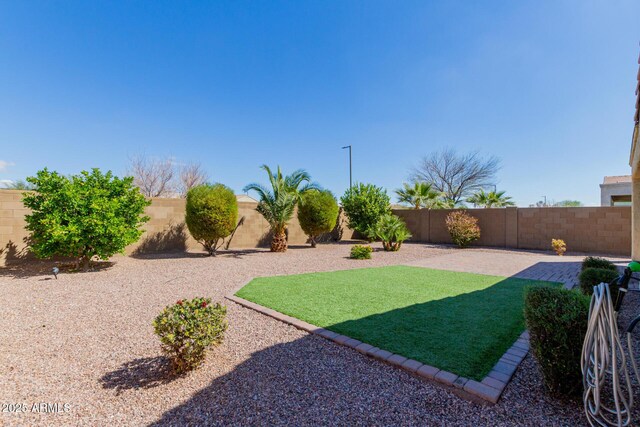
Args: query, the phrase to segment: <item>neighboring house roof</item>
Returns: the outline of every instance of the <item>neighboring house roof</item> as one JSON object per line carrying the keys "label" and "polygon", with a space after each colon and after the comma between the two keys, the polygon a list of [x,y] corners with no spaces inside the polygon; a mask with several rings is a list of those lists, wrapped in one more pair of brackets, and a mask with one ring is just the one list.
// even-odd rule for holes
{"label": "neighboring house roof", "polygon": [[604,179],[603,183],[604,185],[613,184],[625,183],[629,183],[633,180],[631,180],[631,175],[625,175],[623,176],[605,176]]}
{"label": "neighboring house roof", "polygon": [[245,194],[239,194],[241,195],[236,195],[236,198],[238,202],[249,202],[255,203],[259,202],[255,199]]}

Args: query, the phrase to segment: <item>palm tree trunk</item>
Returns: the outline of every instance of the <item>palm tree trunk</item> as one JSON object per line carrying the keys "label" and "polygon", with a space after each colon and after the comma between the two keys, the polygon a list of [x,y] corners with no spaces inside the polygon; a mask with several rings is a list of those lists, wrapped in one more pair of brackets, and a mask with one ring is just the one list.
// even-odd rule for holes
{"label": "palm tree trunk", "polygon": [[271,243],[271,252],[286,252],[288,245],[285,230],[275,231]]}

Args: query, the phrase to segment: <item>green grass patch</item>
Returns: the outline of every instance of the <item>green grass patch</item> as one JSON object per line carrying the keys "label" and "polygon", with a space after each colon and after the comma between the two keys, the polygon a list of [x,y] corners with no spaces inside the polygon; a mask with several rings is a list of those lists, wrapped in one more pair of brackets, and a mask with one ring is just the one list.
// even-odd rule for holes
{"label": "green grass patch", "polygon": [[481,380],[524,330],[523,310],[524,290],[527,286],[560,286],[559,283],[402,266],[391,266],[296,275],[256,278],[235,294],[240,297],[288,315],[375,346],[472,379]]}

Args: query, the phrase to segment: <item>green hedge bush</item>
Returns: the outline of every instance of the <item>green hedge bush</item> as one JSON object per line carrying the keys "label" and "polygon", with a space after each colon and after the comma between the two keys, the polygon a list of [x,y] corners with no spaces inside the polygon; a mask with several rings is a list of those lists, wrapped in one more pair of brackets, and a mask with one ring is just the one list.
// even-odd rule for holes
{"label": "green hedge bush", "polygon": [[351,248],[350,257],[353,259],[371,259],[371,254],[374,250],[370,247],[372,246],[364,245],[355,245]]}
{"label": "green hedge bush", "polygon": [[316,238],[322,234],[332,231],[336,225],[337,219],[339,212],[339,206],[333,194],[327,190],[311,190],[302,194],[301,201],[298,205],[298,211],[297,215],[301,227],[305,233],[309,238],[311,246],[316,248]]}
{"label": "green hedge bush", "polygon": [[172,360],[175,371],[181,373],[193,369],[203,362],[208,348],[221,343],[227,328],[226,315],[226,307],[219,304],[211,304],[211,300],[207,298],[195,298],[189,301],[179,300],[176,304],[166,307],[161,314],[156,317],[153,323],[155,332],[160,338],[163,350]]}
{"label": "green hedge bush", "polygon": [[[603,282],[610,284],[615,279],[619,277],[619,275],[616,271],[605,268],[587,268],[581,272],[579,276],[579,282],[581,291],[586,295],[593,295],[593,287]],[[614,284],[610,286],[612,302],[616,300],[618,291],[618,286]]]}
{"label": "green hedge bush", "polygon": [[342,206],[349,223],[349,227],[366,237],[370,239],[374,239],[375,230],[374,230],[380,219],[383,215],[391,213],[390,204],[390,199],[386,192],[383,188],[368,184],[359,183],[345,192],[341,199]]}
{"label": "green hedge bush", "polygon": [[584,270],[588,268],[594,268],[607,269],[617,271],[617,268],[614,263],[604,258],[600,257],[589,256],[583,259],[581,270]]}
{"label": "green hedge bush", "polygon": [[74,257],[87,271],[91,258],[107,259],[115,253],[123,252],[126,246],[137,241],[143,232],[141,227],[149,218],[144,215],[144,210],[150,203],[133,184],[133,178],[129,177],[120,179],[109,172],[103,174],[98,168],[68,177],[49,171],[45,168],[26,180],[37,189],[33,192],[23,193],[23,205],[32,211],[25,216],[26,228],[30,233],[29,239],[30,249],[38,258],[48,258],[54,256]]}
{"label": "green hedge bush", "polygon": [[188,191],[186,199],[186,210],[185,221],[190,233],[196,241],[200,243],[210,255],[215,255],[216,251],[223,243],[225,238],[231,235],[236,226],[238,215],[238,208],[236,196],[232,190],[222,184],[203,184],[192,188]]}
{"label": "green hedge bush", "polygon": [[525,305],[524,314],[527,327],[530,333],[531,348],[542,369],[545,385],[552,393],[557,394],[576,396],[582,394],[582,377],[580,363],[582,346],[587,327],[587,322],[589,306],[589,298],[576,291],[571,291],[559,288],[543,287],[528,288],[525,295]]}

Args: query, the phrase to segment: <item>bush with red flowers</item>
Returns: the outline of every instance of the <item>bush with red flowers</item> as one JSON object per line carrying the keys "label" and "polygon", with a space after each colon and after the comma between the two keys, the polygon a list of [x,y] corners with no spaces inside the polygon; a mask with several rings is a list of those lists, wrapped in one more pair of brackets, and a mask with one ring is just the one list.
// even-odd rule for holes
{"label": "bush with red flowers", "polygon": [[227,328],[226,315],[226,307],[218,303],[212,304],[209,298],[195,298],[191,300],[179,300],[173,305],[166,307],[161,314],[157,316],[153,323],[155,332],[160,338],[163,351],[172,358],[175,371],[181,373],[193,369],[202,363],[205,357],[207,349],[221,343]]}

